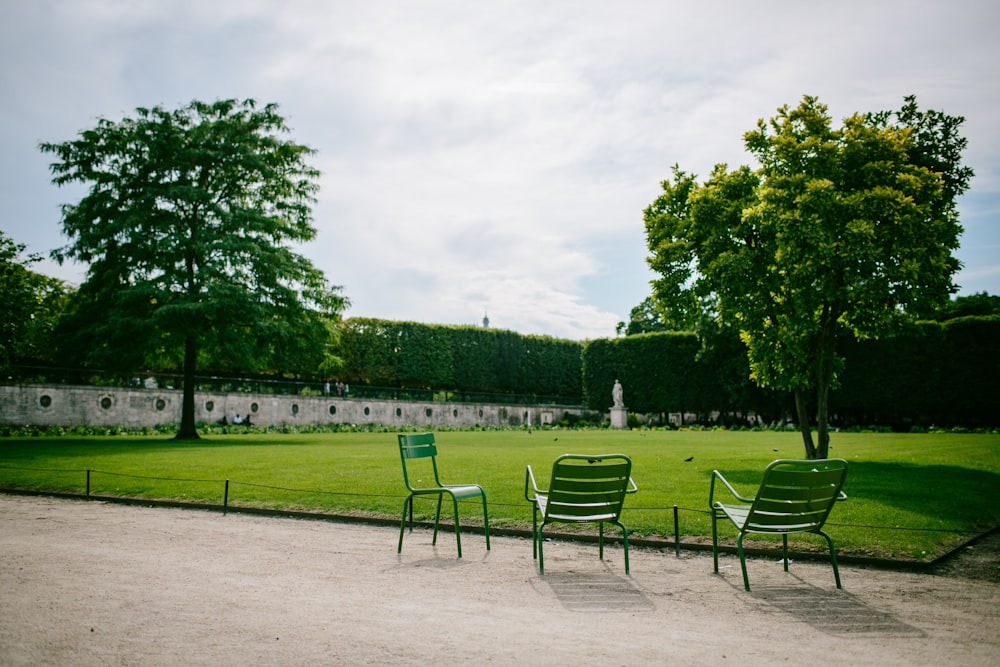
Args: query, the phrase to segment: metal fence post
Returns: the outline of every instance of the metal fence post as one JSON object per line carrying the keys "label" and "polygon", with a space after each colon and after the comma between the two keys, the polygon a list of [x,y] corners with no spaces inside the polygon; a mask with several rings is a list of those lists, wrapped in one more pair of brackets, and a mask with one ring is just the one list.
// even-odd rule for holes
{"label": "metal fence post", "polygon": [[679,529],[678,508],[676,504],[673,507],[674,528],[675,548],[675,554],[678,559],[680,556]]}

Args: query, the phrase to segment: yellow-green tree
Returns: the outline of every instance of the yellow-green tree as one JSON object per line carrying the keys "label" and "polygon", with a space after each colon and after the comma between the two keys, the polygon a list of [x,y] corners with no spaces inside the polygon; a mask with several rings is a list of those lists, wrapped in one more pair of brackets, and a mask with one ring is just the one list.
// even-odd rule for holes
{"label": "yellow-green tree", "polygon": [[[826,458],[829,446],[828,395],[844,362],[836,350],[840,337],[876,338],[895,327],[900,321],[944,301],[955,289],[952,279],[960,264],[952,253],[959,245],[960,227],[956,200],[967,188],[973,172],[960,162],[967,141],[958,133],[964,119],[933,111],[922,112],[910,96],[899,111],[855,114],[835,128],[824,104],[808,95],[796,108],[780,107],[776,116],[745,135],[745,146],[760,166],[730,169],[719,164],[703,184],[676,166],[659,197],[644,211],[650,264],[659,275],[652,286],[659,306],[675,320],[694,322],[706,311],[726,324],[737,327],[746,346],[753,379],[761,386],[793,392],[807,457]],[[818,443],[813,442],[809,407],[810,392],[814,398]]]}

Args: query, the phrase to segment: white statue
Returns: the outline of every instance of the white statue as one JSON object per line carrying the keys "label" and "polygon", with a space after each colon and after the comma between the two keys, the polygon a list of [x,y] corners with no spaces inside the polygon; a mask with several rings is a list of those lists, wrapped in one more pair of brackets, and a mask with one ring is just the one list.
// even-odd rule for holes
{"label": "white statue", "polygon": [[613,401],[613,407],[618,408],[624,407],[623,396],[623,390],[622,386],[617,378],[613,387],[612,393]]}

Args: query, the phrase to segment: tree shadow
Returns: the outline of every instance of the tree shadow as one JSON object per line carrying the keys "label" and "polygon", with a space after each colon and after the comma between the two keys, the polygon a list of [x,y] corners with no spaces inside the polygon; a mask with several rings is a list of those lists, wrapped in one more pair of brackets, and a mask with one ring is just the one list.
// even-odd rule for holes
{"label": "tree shadow", "polygon": [[[916,511],[939,518],[955,517],[965,521],[995,525],[1000,515],[996,509],[1000,500],[1000,473],[953,465],[923,465],[903,463],[856,461],[849,464],[847,493],[852,497],[869,499],[894,506]],[[990,519],[983,511],[995,513]]]}
{"label": "tree shadow", "polygon": [[[1000,473],[953,465],[924,465],[905,463],[873,461],[849,461],[847,478],[844,489],[850,499],[868,500],[926,516],[931,523],[964,528],[971,526],[982,529],[993,527],[1000,521]],[[756,493],[763,476],[762,469],[724,470],[723,474],[739,491],[752,497]],[[836,507],[833,521],[850,523],[851,503]]]}

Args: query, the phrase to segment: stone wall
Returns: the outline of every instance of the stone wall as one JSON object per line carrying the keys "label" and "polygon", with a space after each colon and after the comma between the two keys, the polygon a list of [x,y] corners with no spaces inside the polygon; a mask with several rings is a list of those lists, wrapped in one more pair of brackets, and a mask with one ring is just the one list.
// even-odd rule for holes
{"label": "stone wall", "polygon": [[[299,396],[264,394],[198,392],[196,396],[196,422],[219,422],[224,416],[231,424],[238,413],[242,418],[249,415],[253,424],[261,426],[337,424],[343,423],[406,426],[454,427],[543,425],[558,422],[567,413],[581,416],[583,409],[578,406],[532,405],[406,401],[352,398],[335,396]],[[0,386],[0,423],[12,425],[59,426],[67,427],[79,425],[140,427],[180,423],[182,397],[180,390],[52,385]]]}

